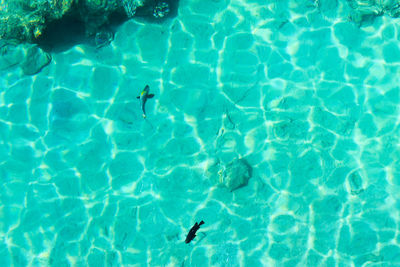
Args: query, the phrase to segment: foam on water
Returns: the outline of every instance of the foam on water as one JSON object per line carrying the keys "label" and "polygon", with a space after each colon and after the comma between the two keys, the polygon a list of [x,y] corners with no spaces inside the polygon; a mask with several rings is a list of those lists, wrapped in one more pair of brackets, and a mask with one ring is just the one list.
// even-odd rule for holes
{"label": "foam on water", "polygon": [[[180,3],[178,16],[161,24],[149,24],[131,19],[119,28],[112,43],[99,49],[80,44],[67,51],[54,54],[52,63],[34,76],[24,78],[18,68],[2,72],[0,79],[0,176],[2,180],[0,218],[0,266],[388,266],[400,266],[400,247],[398,243],[400,169],[399,164],[399,97],[398,80],[400,53],[397,43],[399,27],[395,19],[384,16],[376,18],[371,25],[359,27],[346,19],[347,6],[342,0],[336,8],[320,1],[251,1],[202,0]],[[218,169],[228,166],[236,158],[243,158],[251,167],[252,176],[246,185],[233,191],[218,184]],[[155,97],[146,103],[147,119],[143,119],[137,96],[147,83]],[[205,220],[192,244],[183,243],[194,222]]]}

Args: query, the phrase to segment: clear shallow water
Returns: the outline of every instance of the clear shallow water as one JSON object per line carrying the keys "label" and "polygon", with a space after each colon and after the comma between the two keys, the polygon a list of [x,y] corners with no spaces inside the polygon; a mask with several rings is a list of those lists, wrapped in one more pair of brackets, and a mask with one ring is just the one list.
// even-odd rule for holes
{"label": "clear shallow water", "polygon": [[[120,27],[112,44],[99,50],[82,44],[53,56],[53,62],[36,76],[24,77],[18,69],[1,74],[0,114],[1,158],[0,266],[376,266],[400,266],[399,227],[399,100],[398,77],[400,55],[397,20],[383,16],[376,19],[373,24],[359,28],[346,19],[346,6],[340,5],[337,10],[314,6],[311,1],[274,1],[267,5],[256,1],[197,1],[193,3],[181,1],[177,18],[160,25],[131,20]],[[253,169],[247,186],[231,191],[217,184],[206,169],[217,160],[226,164],[236,157],[245,159]],[[144,121],[136,97],[147,83],[156,96],[146,104],[148,117]],[[191,244],[183,243],[194,221],[206,221]]]}

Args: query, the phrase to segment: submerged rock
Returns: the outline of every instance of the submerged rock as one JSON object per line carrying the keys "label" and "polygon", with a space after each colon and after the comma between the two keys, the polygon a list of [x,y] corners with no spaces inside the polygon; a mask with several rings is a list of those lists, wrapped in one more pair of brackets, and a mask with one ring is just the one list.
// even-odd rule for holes
{"label": "submerged rock", "polygon": [[169,12],[170,11],[168,3],[164,2],[159,2],[154,6],[153,11],[153,16],[156,18],[162,18],[166,16]]}
{"label": "submerged rock", "polygon": [[9,0],[4,3],[0,3],[0,38],[5,39],[12,39],[20,41],[32,41],[41,36],[46,26],[46,23],[62,18],[66,14],[70,12],[73,6],[74,0],[65,0],[61,1],[53,0],[39,0],[35,1],[23,0]]}
{"label": "submerged rock", "polygon": [[136,9],[141,6],[143,6],[143,1],[129,0],[122,0],[122,5],[125,11],[128,18],[132,18],[136,13]]}
{"label": "submerged rock", "polygon": [[[0,39],[7,40],[16,40],[21,43],[26,42],[39,44],[55,34],[52,30],[52,26],[57,25],[62,25],[74,29],[78,24],[84,29],[79,29],[79,32],[83,31],[87,37],[94,37],[102,28],[112,25],[116,23],[120,23],[135,16],[150,18],[158,20],[165,18],[169,14],[174,14],[169,11],[173,8],[176,9],[175,0],[61,0],[37,0],[33,1],[29,0],[4,0],[0,2]],[[64,34],[63,29],[56,29],[57,32]],[[76,25],[68,25],[72,20]]]}
{"label": "submerged rock", "polygon": [[113,41],[114,37],[114,33],[111,31],[105,30],[103,30],[96,33],[95,38],[95,44],[96,48],[100,48],[108,45]]}
{"label": "submerged rock", "polygon": [[46,66],[51,62],[51,56],[38,47],[36,46],[31,46],[26,49],[26,54],[25,58],[21,64],[21,67],[25,75],[33,75],[38,73]]}
{"label": "submerged rock", "polygon": [[27,44],[18,44],[2,42],[0,45],[0,70],[7,70],[13,67],[20,67],[25,75],[31,75],[36,74],[42,70],[46,66],[51,62],[51,56],[35,45]]}
{"label": "submerged rock", "polygon": [[[86,31],[89,35],[94,34],[103,26],[109,23],[109,19],[112,14],[125,12],[128,18],[132,17],[135,14],[136,8],[144,5],[145,0],[65,0],[61,1],[57,0],[38,0],[34,1],[26,0],[9,0],[5,1],[0,1],[0,39],[17,40],[20,42],[28,42],[35,43],[43,34],[49,24],[55,21],[61,20],[66,17],[73,17],[77,20],[84,22]],[[151,4],[152,0],[148,0]]]}
{"label": "submerged rock", "polygon": [[17,65],[24,59],[24,55],[23,50],[18,48],[18,45],[2,42],[0,45],[0,70],[5,70]]}
{"label": "submerged rock", "polygon": [[233,191],[239,188],[247,185],[250,178],[252,174],[252,169],[246,160],[242,159],[235,159],[227,164],[224,164],[217,160],[208,168],[207,172],[209,177],[215,181],[219,185],[221,185],[227,188],[231,191]]}
{"label": "submerged rock", "polygon": [[375,17],[380,16],[384,14],[388,15],[392,17],[399,17],[400,13],[400,5],[398,0],[347,0],[348,4],[353,10],[352,14],[349,17],[351,20],[360,25],[364,23],[369,21]]}

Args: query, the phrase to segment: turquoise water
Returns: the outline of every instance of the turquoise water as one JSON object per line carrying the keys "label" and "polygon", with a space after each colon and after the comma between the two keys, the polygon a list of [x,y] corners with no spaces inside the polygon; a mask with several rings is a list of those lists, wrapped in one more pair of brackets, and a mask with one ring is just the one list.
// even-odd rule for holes
{"label": "turquoise water", "polygon": [[[157,25],[134,19],[123,24],[117,31],[111,44],[99,49],[82,44],[63,52],[54,53],[52,63],[34,76],[23,76],[18,68],[2,71],[0,78],[0,175],[2,182],[0,201],[0,266],[400,266],[399,226],[400,220],[399,80],[400,58],[398,19],[382,16],[362,28],[347,19],[344,1],[334,9],[308,1],[273,1],[204,0],[180,2],[178,16]],[[224,180],[244,169],[252,176],[238,188],[224,186]],[[147,83],[155,96],[146,103],[147,118],[143,119],[137,96]],[[203,219],[205,223],[190,244],[184,242],[190,228]],[[247,165],[233,168],[236,159],[242,159]]]}

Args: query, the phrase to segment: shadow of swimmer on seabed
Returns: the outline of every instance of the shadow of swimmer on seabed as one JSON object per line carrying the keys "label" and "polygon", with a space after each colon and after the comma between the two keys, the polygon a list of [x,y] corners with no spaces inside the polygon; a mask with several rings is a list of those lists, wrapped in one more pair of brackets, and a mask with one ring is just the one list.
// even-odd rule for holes
{"label": "shadow of swimmer on seabed", "polygon": [[[137,99],[139,99],[142,112],[142,115],[145,120],[146,118],[146,116],[145,105],[147,101],[147,99],[150,99],[154,97],[154,94],[151,94],[149,93],[150,89],[149,85],[146,85],[142,91],[141,92],[139,96],[137,96]],[[149,122],[148,122],[152,128],[154,128],[152,124]]]}

